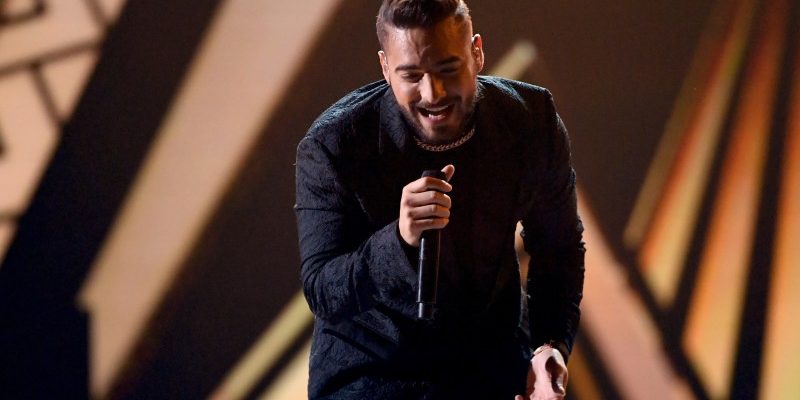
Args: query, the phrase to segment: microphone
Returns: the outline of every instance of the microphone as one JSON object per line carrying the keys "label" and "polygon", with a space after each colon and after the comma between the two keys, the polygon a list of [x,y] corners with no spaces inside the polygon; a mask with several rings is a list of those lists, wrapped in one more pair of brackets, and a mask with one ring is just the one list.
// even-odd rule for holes
{"label": "microphone", "polygon": [[[426,230],[421,233],[418,263],[418,291],[417,295],[418,311],[418,319],[429,320],[434,320],[434,309],[436,304],[439,268],[440,243],[441,239],[441,231],[437,229],[435,230]],[[422,177],[433,177],[438,179],[445,180],[446,176],[441,170],[427,170],[422,173]]]}

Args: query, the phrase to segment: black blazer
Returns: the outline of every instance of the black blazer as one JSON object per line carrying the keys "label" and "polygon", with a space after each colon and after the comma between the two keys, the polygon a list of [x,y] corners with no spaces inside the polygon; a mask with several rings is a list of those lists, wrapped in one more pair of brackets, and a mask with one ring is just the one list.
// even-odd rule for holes
{"label": "black blazer", "polygon": [[[575,184],[566,129],[558,116],[550,93],[542,88],[519,82],[484,76],[478,78],[478,100],[474,118],[475,136],[462,146],[443,153],[427,153],[416,146],[389,87],[383,81],[370,84],[347,95],[320,116],[298,146],[296,206],[304,293],[316,317],[310,363],[309,397],[356,397],[379,387],[408,383],[415,388],[456,387],[470,376],[495,376],[467,386],[490,391],[524,382],[524,369],[533,347],[555,340],[567,357],[576,332],[583,281],[582,227],[576,209]],[[402,187],[417,178],[423,169],[439,169],[447,163],[456,165],[450,223],[443,233],[441,278],[436,322],[429,324],[415,319],[416,272],[414,255],[399,236],[397,222]],[[525,247],[533,257],[526,288],[530,296],[521,293],[513,232],[518,221],[523,221]]]}

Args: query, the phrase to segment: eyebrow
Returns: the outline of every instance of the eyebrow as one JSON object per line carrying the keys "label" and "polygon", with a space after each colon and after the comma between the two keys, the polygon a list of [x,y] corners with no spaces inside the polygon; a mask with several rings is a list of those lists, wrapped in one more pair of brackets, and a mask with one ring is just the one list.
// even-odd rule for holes
{"label": "eyebrow", "polygon": [[[461,58],[457,56],[453,56],[436,63],[437,67],[461,61]],[[404,64],[395,68],[395,71],[400,71],[417,70],[421,68],[414,64]]]}

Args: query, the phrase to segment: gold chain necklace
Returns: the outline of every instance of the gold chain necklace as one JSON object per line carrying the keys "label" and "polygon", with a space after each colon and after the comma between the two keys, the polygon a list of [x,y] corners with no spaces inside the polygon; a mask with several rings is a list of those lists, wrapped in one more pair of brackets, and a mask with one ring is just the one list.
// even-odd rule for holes
{"label": "gold chain necklace", "polygon": [[464,135],[454,142],[443,144],[434,145],[423,142],[420,138],[415,135],[414,138],[417,145],[421,148],[427,151],[436,152],[442,152],[447,151],[460,146],[469,140],[473,135],[474,137],[475,130],[473,127],[468,133]]}

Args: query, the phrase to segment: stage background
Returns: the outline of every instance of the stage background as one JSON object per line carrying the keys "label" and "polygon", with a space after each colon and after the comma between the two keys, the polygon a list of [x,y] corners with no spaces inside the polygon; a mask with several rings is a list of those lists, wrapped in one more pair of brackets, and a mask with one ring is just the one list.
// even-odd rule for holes
{"label": "stage background", "polygon": [[[0,0],[0,396],[7,398],[131,398],[300,399],[306,397],[308,340],[313,319],[300,293],[299,266],[294,213],[294,155],[296,145],[316,116],[346,92],[380,78],[374,29],[375,0],[310,0],[298,2],[261,0]],[[797,0],[554,1],[471,1],[475,30],[483,35],[488,72],[549,87],[571,135],[588,251],[583,321],[570,366],[570,399],[800,398],[800,320],[800,247],[793,243],[800,234],[800,4]]]}

